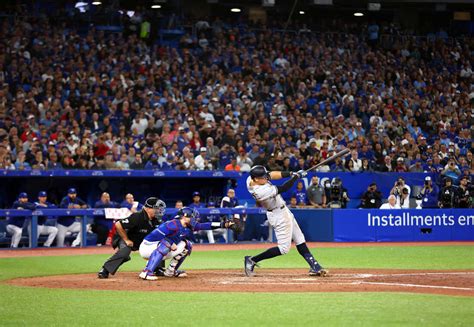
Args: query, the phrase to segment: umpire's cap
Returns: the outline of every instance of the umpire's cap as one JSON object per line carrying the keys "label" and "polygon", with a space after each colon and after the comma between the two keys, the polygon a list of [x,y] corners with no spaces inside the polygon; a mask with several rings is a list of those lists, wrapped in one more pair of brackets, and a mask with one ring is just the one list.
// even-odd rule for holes
{"label": "umpire's cap", "polygon": [[265,167],[261,165],[257,165],[253,167],[252,167],[250,171],[250,174],[251,178],[258,178],[262,177],[269,178],[269,173]]}

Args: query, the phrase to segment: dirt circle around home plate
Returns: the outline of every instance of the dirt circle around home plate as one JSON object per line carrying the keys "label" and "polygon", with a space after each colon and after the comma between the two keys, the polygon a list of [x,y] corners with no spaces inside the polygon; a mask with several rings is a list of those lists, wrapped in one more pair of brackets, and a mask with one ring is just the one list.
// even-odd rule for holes
{"label": "dirt circle around home plate", "polygon": [[138,278],[138,272],[120,272],[106,279],[98,279],[96,274],[63,275],[25,278],[18,278],[7,281],[7,283],[19,286],[70,289],[121,290],[168,292],[401,292],[439,294],[474,297],[474,271],[451,270],[437,271],[378,269],[331,269],[328,277],[315,277],[307,275],[307,270],[299,269],[258,269],[255,277],[246,277],[242,270],[196,270],[188,271],[188,277],[182,278],[170,278],[160,277],[158,281],[145,281]]}

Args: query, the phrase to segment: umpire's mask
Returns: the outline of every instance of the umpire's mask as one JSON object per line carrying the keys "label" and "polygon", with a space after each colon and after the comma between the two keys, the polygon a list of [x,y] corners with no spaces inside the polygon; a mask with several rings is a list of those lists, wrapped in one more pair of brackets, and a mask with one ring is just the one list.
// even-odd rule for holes
{"label": "umpire's mask", "polygon": [[144,207],[154,209],[155,214],[155,218],[160,219],[164,215],[166,207],[166,204],[161,200],[155,197],[151,197],[146,200]]}

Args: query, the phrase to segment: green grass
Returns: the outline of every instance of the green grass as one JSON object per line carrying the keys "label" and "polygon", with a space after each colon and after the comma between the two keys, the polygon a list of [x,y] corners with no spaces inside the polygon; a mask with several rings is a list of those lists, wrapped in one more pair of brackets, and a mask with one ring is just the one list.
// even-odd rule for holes
{"label": "green grass", "polygon": [[[152,325],[165,326],[324,326],[374,326],[389,325],[474,326],[474,298],[400,293],[206,293],[168,293],[48,289],[20,287],[1,284],[0,289],[0,326],[26,325],[31,326],[61,325],[82,326],[113,325],[146,326]],[[474,248],[470,246],[424,246],[420,247],[365,247],[312,249],[315,256],[329,268],[389,268],[412,269],[474,269]],[[11,258],[0,259],[0,279],[31,276],[96,272],[108,255],[83,255],[81,256]],[[185,269],[219,269],[241,268],[243,255],[259,253],[258,249],[247,251],[195,252],[185,263]],[[288,255],[264,262],[264,268],[305,268],[305,263],[295,250]],[[135,255],[132,261],[124,265],[124,271],[137,271],[143,268],[144,261]]]}

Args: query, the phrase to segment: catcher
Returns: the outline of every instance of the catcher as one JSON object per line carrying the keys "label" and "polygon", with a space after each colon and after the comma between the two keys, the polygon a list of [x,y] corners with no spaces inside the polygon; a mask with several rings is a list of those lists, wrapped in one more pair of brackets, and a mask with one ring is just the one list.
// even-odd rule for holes
{"label": "catcher", "polygon": [[164,277],[187,277],[186,272],[178,269],[184,261],[192,252],[192,243],[187,239],[192,235],[193,231],[207,230],[223,228],[232,228],[233,222],[227,221],[217,222],[199,223],[199,213],[193,209],[188,207],[184,207],[178,211],[177,216],[173,219],[162,224],[145,237],[139,248],[139,253],[145,259],[149,259],[145,268],[139,275],[140,279],[153,281],[158,279],[155,272],[160,263],[167,259],[171,259],[168,267],[164,272]]}

